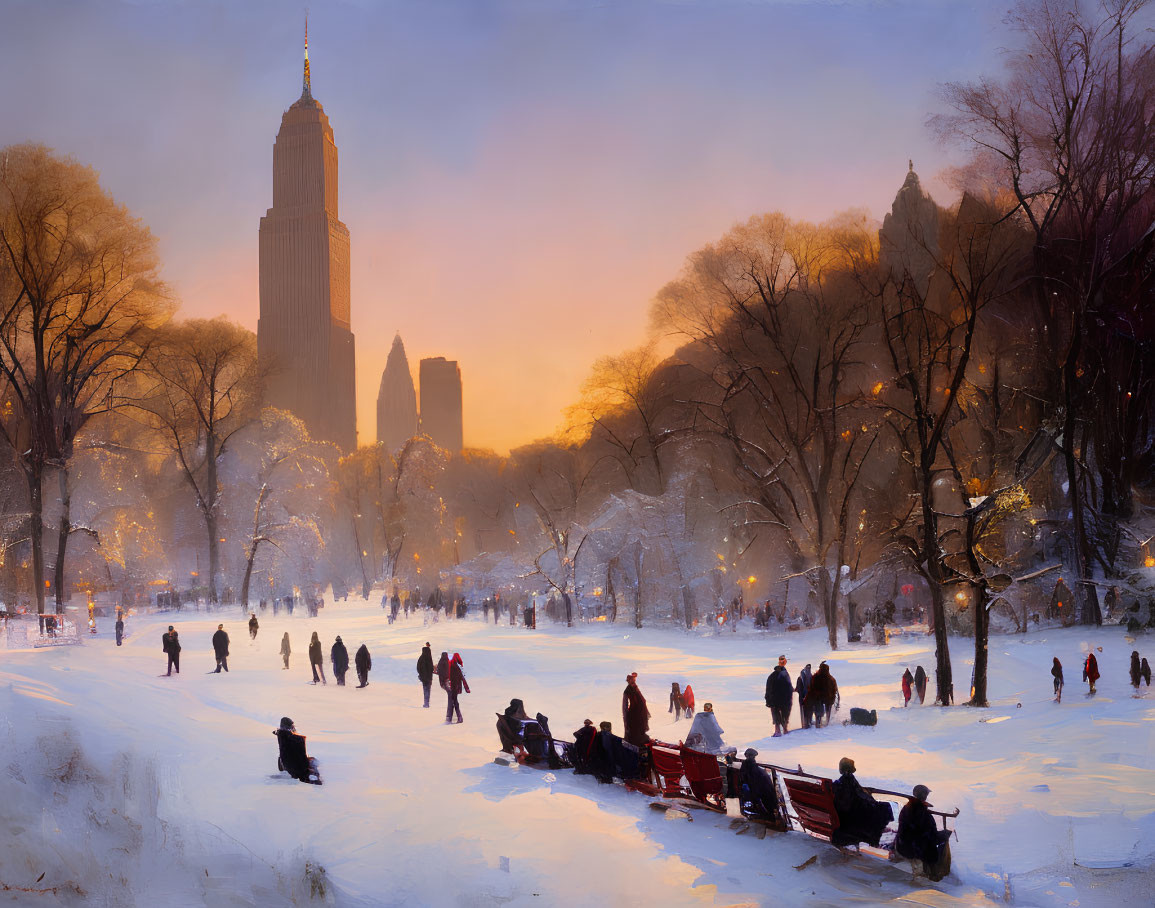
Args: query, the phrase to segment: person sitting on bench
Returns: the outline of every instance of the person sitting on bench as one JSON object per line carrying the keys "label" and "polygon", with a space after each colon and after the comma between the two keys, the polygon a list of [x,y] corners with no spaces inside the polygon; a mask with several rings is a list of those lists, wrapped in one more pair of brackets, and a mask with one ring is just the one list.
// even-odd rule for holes
{"label": "person sitting on bench", "polygon": [[288,717],[282,717],[279,728],[272,733],[278,737],[279,750],[278,769],[288,772],[291,777],[302,782],[320,785],[321,782],[315,759],[307,756],[305,737],[296,733],[293,721]]}
{"label": "person sitting on bench", "polygon": [[950,871],[949,841],[951,831],[937,827],[926,800],[931,791],[924,785],[916,785],[913,790],[911,798],[900,811],[894,849],[899,856],[912,860],[921,860],[926,874],[931,881],[939,881]]}
{"label": "person sitting on bench", "polygon": [[842,846],[864,842],[878,848],[882,833],[893,818],[893,810],[889,803],[879,802],[859,784],[854,774],[856,768],[853,759],[844,756],[839,763],[840,778],[833,783],[834,801],[840,823],[832,840],[835,845]]}
{"label": "person sitting on bench", "polygon": [[773,782],[768,773],[756,763],[757,751],[749,747],[745,752],[739,771],[739,791],[740,809],[744,816],[767,821],[778,821],[780,817],[778,796]]}
{"label": "person sitting on bench", "polygon": [[496,725],[503,751],[507,753],[513,753],[516,745],[524,745],[522,729],[522,723],[530,718],[524,711],[523,701],[519,699],[512,699],[503,714],[499,714]]}

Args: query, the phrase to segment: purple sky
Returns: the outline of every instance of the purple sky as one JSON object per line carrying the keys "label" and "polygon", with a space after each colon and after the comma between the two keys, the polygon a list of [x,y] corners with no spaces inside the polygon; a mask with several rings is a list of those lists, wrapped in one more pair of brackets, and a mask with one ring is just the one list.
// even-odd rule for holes
{"label": "purple sky", "polygon": [[[752,214],[777,208],[794,217],[821,220],[850,207],[883,215],[903,179],[909,157],[940,202],[951,197],[935,177],[950,160],[924,127],[940,82],[999,72],[999,49],[1013,39],[1002,21],[1009,2],[581,2],[577,0],[336,2],[310,3],[310,50],[314,94],[329,115],[340,152],[340,215],[352,234],[353,329],[357,337],[358,426],[361,442],[375,441],[375,397],[393,332],[400,330],[413,367],[422,355],[458,359],[464,378],[466,444],[503,449],[553,432],[595,357],[636,345],[644,339],[649,299],[679,269],[686,255]],[[282,112],[300,95],[303,5],[259,0],[224,2],[29,2],[0,0],[0,78],[5,86],[1,143],[38,140],[99,169],[105,186],[158,234],[166,273],[188,317],[226,313],[249,327],[257,326],[257,222],[271,203],[271,150]]]}

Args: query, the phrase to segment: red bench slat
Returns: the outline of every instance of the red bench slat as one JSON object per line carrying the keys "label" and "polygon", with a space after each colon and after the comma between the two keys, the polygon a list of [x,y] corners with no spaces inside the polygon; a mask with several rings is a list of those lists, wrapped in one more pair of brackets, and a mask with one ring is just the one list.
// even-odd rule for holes
{"label": "red bench slat", "polygon": [[834,803],[832,783],[824,778],[819,783],[785,777],[783,779],[792,805],[803,828],[807,831],[830,839],[839,825],[838,816]]}

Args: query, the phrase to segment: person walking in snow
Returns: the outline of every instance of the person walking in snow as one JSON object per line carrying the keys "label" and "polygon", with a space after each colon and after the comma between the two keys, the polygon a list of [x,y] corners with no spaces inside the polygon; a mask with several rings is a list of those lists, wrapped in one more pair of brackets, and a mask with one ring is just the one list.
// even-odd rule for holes
{"label": "person walking in snow", "polygon": [[283,636],[280,647],[280,654],[283,658],[283,669],[289,669],[289,663],[291,652],[291,648],[288,631],[286,631]]}
{"label": "person walking in snow", "polygon": [[362,643],[355,656],[355,666],[359,681],[358,688],[365,688],[368,684],[368,675],[372,665],[370,654],[366,645]]}
{"label": "person walking in snow", "polygon": [[313,631],[311,639],[308,648],[308,654],[313,676],[313,683],[316,684],[320,680],[322,684],[327,684],[323,667],[323,661],[322,646],[319,639],[318,632]]}
{"label": "person walking in snow", "polygon": [[436,673],[438,677],[440,686],[443,690],[447,690],[450,673],[450,660],[447,652],[443,651],[437,664],[436,669]]}
{"label": "person walking in snow", "polygon": [[686,684],[682,691],[682,700],[685,708],[686,718],[694,718],[695,702],[695,697],[693,689],[690,684]]}
{"label": "person walking in snow", "polygon": [[1086,658],[1083,670],[1083,680],[1089,682],[1089,693],[1094,695],[1096,682],[1100,676],[1095,655],[1092,651]]}
{"label": "person walking in snow", "polygon": [[115,637],[117,646],[122,646],[124,627],[123,615],[119,614],[115,623]]}
{"label": "person walking in snow", "polygon": [[1055,696],[1055,702],[1061,702],[1061,695],[1064,684],[1063,669],[1060,661],[1057,657],[1053,657],[1053,663],[1051,671]]}
{"label": "person walking in snow", "polygon": [[460,710],[459,699],[461,692],[470,693],[470,689],[463,673],[463,661],[459,653],[455,653],[449,663],[449,671],[446,685],[447,697],[447,705],[446,724],[452,724],[454,713],[459,724],[464,721]]}
{"label": "person walking in snow", "polygon": [[1146,686],[1150,687],[1151,681],[1151,670],[1148,661],[1145,657],[1141,659],[1140,673],[1145,682]]}
{"label": "person walking in snow", "polygon": [[927,676],[925,671],[920,664],[916,668],[914,678],[915,688],[920,704],[924,704],[927,684]]}
{"label": "person walking in snow", "polygon": [[904,698],[904,708],[908,707],[912,694],[912,687],[914,679],[908,667],[904,672],[901,681],[901,687]]}
{"label": "person walking in snow", "polygon": [[333,671],[338,686],[345,686],[345,676],[349,667],[349,656],[346,648],[339,635],[336,637],[330,653]]}
{"label": "person walking in snow", "polygon": [[684,708],[684,703],[679,684],[673,681],[671,687],[669,712],[675,713],[675,722],[681,719]]}
{"label": "person walking in snow", "polygon": [[837,708],[836,704],[839,699],[838,689],[836,680],[830,673],[827,663],[823,661],[812,679],[808,698],[812,700],[813,704],[815,720],[815,727],[821,727],[829,724],[831,714]]}
{"label": "person walking in snow", "polygon": [[181,648],[179,641],[178,635],[173,626],[169,626],[167,631],[162,637],[162,645],[163,651],[167,654],[168,666],[166,675],[171,676],[173,669],[179,674],[179,655]]}
{"label": "person walking in snow", "polygon": [[648,722],[650,715],[645,697],[637,686],[637,673],[635,672],[626,676],[627,683],[622,696],[622,711],[625,730],[624,740],[639,747],[649,743],[648,728]]}
{"label": "person walking in snow", "polygon": [[430,695],[432,680],[435,673],[430,644],[426,642],[417,661],[417,674],[423,687],[424,699],[424,708],[429,708]]}
{"label": "person walking in snow", "polygon": [[1141,680],[1141,665],[1139,655],[1137,651],[1133,651],[1131,655],[1130,668],[1129,672],[1131,685],[1138,691]]}
{"label": "person walking in snow", "polygon": [[223,624],[219,624],[217,629],[212,638],[212,643],[216,660],[216,668],[214,673],[220,673],[222,667],[227,674],[228,670],[227,662],[229,639],[227,632],[224,631]]}
{"label": "person walking in snow", "polygon": [[773,737],[778,737],[788,733],[788,723],[792,707],[793,693],[793,687],[786,668],[787,660],[785,655],[780,655],[777,665],[766,680],[765,699],[766,706],[770,708],[775,729]]}
{"label": "person walking in snow", "polygon": [[811,706],[807,705],[806,700],[812,678],[811,664],[807,663],[799,675],[795,685],[795,691],[798,695],[800,710],[801,728],[806,729],[811,728],[813,711]]}

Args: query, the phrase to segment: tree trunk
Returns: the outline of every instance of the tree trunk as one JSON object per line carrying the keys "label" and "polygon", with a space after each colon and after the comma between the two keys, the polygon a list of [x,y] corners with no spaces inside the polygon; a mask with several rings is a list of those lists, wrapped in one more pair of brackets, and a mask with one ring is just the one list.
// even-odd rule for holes
{"label": "tree trunk", "polygon": [[45,610],[44,563],[43,542],[43,505],[42,466],[34,461],[24,469],[29,491],[30,513],[30,531],[32,554],[32,581],[38,614],[43,614]]}
{"label": "tree trunk", "polygon": [[254,540],[246,564],[241,591],[241,604],[248,610],[250,583],[256,555],[259,546],[260,540]]}
{"label": "tree trunk", "polygon": [[642,618],[643,611],[642,588],[643,579],[642,574],[643,560],[644,556],[640,544],[635,545],[635,566],[636,576],[635,607],[635,627],[640,629],[643,625]]}
{"label": "tree trunk", "polygon": [[360,543],[359,532],[356,516],[352,516],[352,520],[355,542],[359,564],[361,570],[363,583],[362,590],[364,600],[368,598],[371,588],[371,584],[365,566],[365,557]]}
{"label": "tree trunk", "polygon": [[695,609],[695,604],[692,590],[689,584],[683,584],[681,590],[684,612],[684,621],[687,629],[692,628]]}
{"label": "tree trunk", "polygon": [[72,527],[70,520],[70,496],[67,467],[61,467],[58,472],[58,479],[60,488],[61,506],[58,539],[57,558],[55,568],[55,589],[56,615],[64,614],[65,565],[66,553]]}
{"label": "tree trunk", "polygon": [[206,472],[206,486],[207,498],[204,510],[209,546],[209,601],[211,605],[216,605],[219,599],[217,582],[220,558],[217,510],[219,501],[218,472],[217,458],[219,453],[214,436],[210,433],[207,441]]}
{"label": "tree trunk", "polygon": [[822,602],[825,620],[827,625],[828,641],[832,650],[837,650],[837,629],[838,625],[837,600],[840,583],[840,574],[836,576],[834,584],[830,582],[828,572],[824,566],[819,567],[819,595]]}
{"label": "tree trunk", "polygon": [[987,707],[988,644],[989,636],[989,603],[990,595],[987,581],[980,565],[975,547],[975,530],[978,517],[977,513],[968,513],[965,542],[968,565],[973,577],[978,581],[971,584],[975,599],[973,606],[975,611],[974,618],[975,651],[973,675],[974,679],[969,705],[979,707]]}
{"label": "tree trunk", "polygon": [[567,624],[568,628],[573,626],[572,607],[572,601],[569,593],[563,590],[562,595],[566,614]]}
{"label": "tree trunk", "polygon": [[953,683],[943,597],[943,588],[937,580],[930,580],[929,585],[932,601],[932,610],[935,622],[936,662],[936,704],[943,706],[953,705]]}

